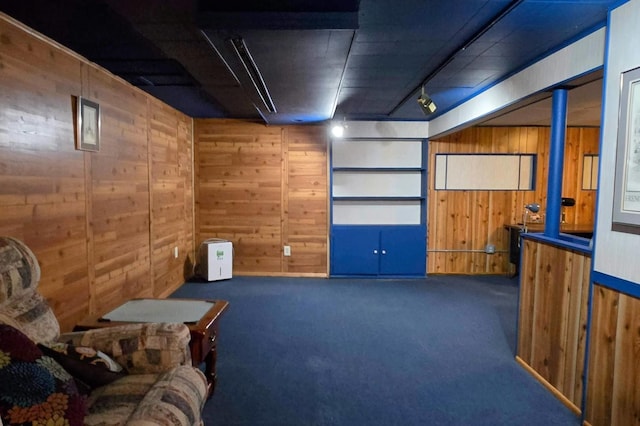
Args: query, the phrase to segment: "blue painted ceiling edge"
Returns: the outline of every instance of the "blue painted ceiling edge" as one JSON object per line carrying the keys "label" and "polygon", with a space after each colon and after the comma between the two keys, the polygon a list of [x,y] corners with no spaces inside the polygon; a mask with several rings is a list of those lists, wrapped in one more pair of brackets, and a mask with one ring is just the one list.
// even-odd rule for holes
{"label": "blue painted ceiling edge", "polygon": [[[134,2],[115,0],[66,0],[63,8],[61,2],[38,0],[2,3],[0,10],[79,53],[110,71],[192,117],[217,117],[256,119],[272,124],[323,122],[328,119],[422,121],[432,119],[473,97],[530,64],[603,25],[609,10],[621,0],[595,0],[587,2],[576,0],[404,0],[336,0],[321,2],[306,0],[279,0],[275,1],[239,0],[224,2],[209,0],[141,0]],[[433,115],[424,115],[416,101],[423,88],[439,107]],[[240,40],[247,48],[243,59],[230,40]],[[265,106],[264,97],[271,99],[274,112]]]}

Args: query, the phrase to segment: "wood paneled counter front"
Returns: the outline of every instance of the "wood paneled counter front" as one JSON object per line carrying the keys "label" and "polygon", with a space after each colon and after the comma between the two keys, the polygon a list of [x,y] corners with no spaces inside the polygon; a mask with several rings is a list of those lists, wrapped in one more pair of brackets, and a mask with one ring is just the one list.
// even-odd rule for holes
{"label": "wood paneled counter front", "polygon": [[579,250],[563,246],[561,242],[557,244],[538,240],[533,236],[522,238],[522,259],[520,285],[517,354],[517,360],[577,414],[582,411],[581,403],[584,367],[591,255],[589,249]]}
{"label": "wood paneled counter front", "polygon": [[[520,259],[520,235],[522,234],[523,226],[522,224],[508,224],[503,226],[509,232],[509,262],[515,266],[515,272],[514,276],[518,275]],[[566,234],[587,238],[592,238],[593,232],[593,225],[589,224],[560,224],[560,232]],[[536,223],[531,224],[527,224],[527,232],[544,232],[544,224]]]}

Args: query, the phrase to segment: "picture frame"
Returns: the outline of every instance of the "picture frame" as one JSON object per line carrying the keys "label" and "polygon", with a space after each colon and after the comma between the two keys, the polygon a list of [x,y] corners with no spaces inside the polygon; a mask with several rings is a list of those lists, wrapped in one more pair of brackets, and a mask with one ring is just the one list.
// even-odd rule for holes
{"label": "picture frame", "polygon": [[76,149],[87,151],[99,152],[100,148],[100,132],[101,128],[100,119],[100,108],[99,104],[82,97],[78,97],[78,106],[76,126],[77,130],[76,141]]}
{"label": "picture frame", "polygon": [[640,67],[621,73],[621,85],[615,171],[614,197],[612,221],[612,230],[622,232],[640,234]]}

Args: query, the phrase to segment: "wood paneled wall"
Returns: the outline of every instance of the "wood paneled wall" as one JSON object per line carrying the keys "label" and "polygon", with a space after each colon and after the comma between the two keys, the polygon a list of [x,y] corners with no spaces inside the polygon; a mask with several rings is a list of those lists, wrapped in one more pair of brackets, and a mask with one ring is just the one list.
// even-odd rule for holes
{"label": "wood paneled wall", "polygon": [[[271,126],[238,120],[196,119],[194,125],[195,154],[196,231],[196,241],[201,242],[210,238],[223,238],[234,244],[234,273],[241,274],[284,275],[288,274],[327,276],[327,261],[328,219],[327,139],[324,126]],[[291,245],[291,257],[283,256],[283,245]]]}
{"label": "wood paneled wall", "polygon": [[615,425],[635,425],[639,424],[640,400],[640,299],[607,288],[596,283],[593,292],[590,336],[586,410],[585,415],[586,422],[594,426]]}
{"label": "wood paneled wall", "polygon": [[[184,264],[193,257],[192,123],[190,118],[172,109],[72,52],[32,31],[5,15],[0,14],[0,212],[0,234],[19,238],[34,250],[42,269],[40,290],[50,302],[64,330],[68,330],[82,317],[107,311],[131,297],[164,296],[184,282],[183,274]],[[76,151],[74,141],[74,101],[79,95],[100,103],[102,126],[100,153]],[[172,258],[174,246],[179,246],[179,259]]]}
{"label": "wood paneled wall", "polygon": [[[428,199],[428,246],[427,273],[495,274],[509,272],[511,267],[508,261],[508,232],[502,227],[506,224],[521,222],[524,204],[538,202],[544,208],[546,204],[548,168],[549,128],[539,127],[473,127],[437,140],[429,140]],[[439,153],[524,153],[537,154],[536,185],[534,191],[434,191],[435,155]],[[563,196],[576,198],[576,206],[566,209],[566,223],[594,224],[595,192],[581,190],[582,176],[582,154],[598,154],[599,128],[568,128],[566,134]],[[494,244],[497,252],[490,255],[483,252],[487,244]]]}
{"label": "wood paneled wall", "polygon": [[591,259],[588,255],[540,242],[526,239],[523,242],[523,257],[521,275],[518,327],[517,355],[520,361],[537,376],[575,412],[581,412],[586,337],[588,292],[590,280]]}

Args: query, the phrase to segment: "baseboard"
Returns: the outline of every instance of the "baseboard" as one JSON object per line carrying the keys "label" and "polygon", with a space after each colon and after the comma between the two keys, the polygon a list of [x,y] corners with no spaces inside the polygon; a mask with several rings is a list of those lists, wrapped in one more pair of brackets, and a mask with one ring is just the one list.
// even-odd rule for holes
{"label": "baseboard", "polygon": [[519,356],[515,356],[516,362],[517,362],[546,388],[555,396],[576,415],[579,416],[582,414],[580,408],[578,407],[564,395],[556,388],[552,385],[542,376],[537,372],[523,360]]}
{"label": "baseboard", "polygon": [[290,277],[313,278],[328,278],[328,274],[324,273],[298,273],[276,272],[237,272],[239,273],[234,272],[234,275],[239,276],[249,276],[272,277]]}

